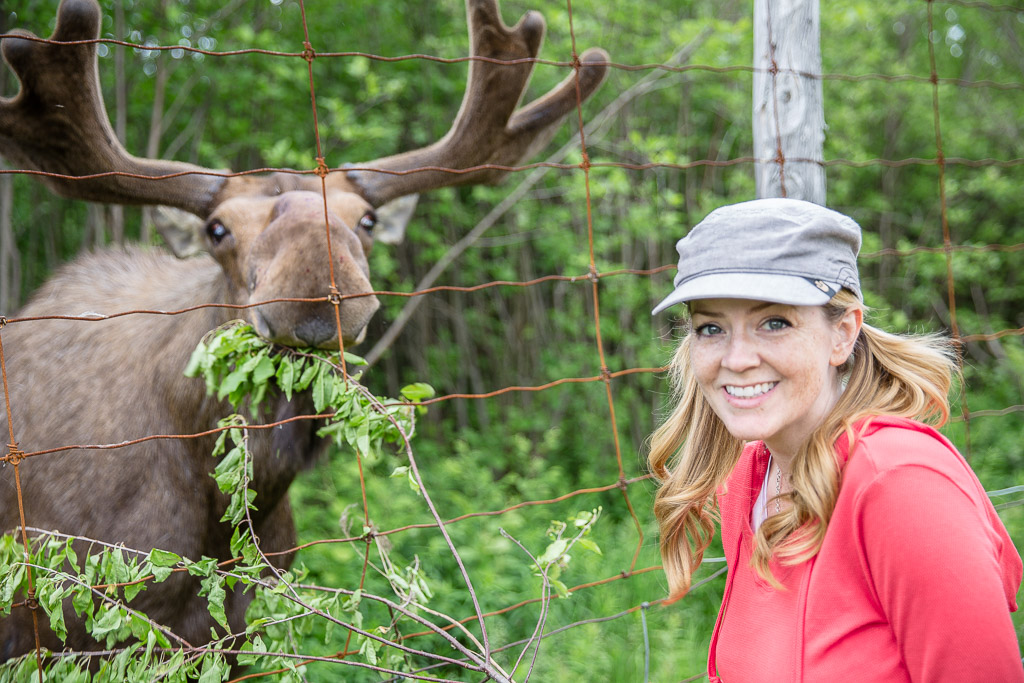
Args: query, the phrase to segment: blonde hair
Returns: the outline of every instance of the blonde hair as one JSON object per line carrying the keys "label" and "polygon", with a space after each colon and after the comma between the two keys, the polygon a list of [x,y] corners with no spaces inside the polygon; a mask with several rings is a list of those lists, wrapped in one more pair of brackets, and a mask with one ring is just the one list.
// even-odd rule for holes
{"label": "blonde hair", "polygon": [[[839,471],[832,446],[844,431],[854,440],[853,424],[866,417],[885,415],[912,418],[941,426],[949,417],[948,395],[954,374],[959,373],[957,357],[950,339],[937,335],[895,335],[864,324],[856,341],[851,359],[838,370],[850,374],[846,388],[829,414],[793,458],[790,479],[792,490],[780,497],[791,504],[763,522],[756,533],[752,565],[761,577],[778,587],[768,565],[773,557],[788,565],[803,563],[818,553],[839,493]],[[690,335],[685,336],[674,354],[669,371],[674,408],[663,424],[652,434],[648,459],[651,471],[661,483],[653,505],[661,534],[660,549],[669,585],[669,603],[679,599],[689,590],[691,579],[714,535],[718,515],[716,493],[737,464],[744,444],[729,434],[704,397],[690,368]],[[854,294],[844,289],[823,307],[828,320],[835,323],[850,309],[867,310]]]}

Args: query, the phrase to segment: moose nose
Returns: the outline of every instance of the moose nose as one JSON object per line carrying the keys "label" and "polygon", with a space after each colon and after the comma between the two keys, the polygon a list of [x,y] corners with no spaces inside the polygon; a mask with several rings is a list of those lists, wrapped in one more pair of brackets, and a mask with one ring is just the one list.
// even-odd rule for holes
{"label": "moose nose", "polygon": [[294,332],[296,337],[308,346],[317,347],[323,342],[327,341],[335,337],[336,331],[336,326],[333,321],[328,321],[319,317],[313,317],[300,322],[295,328]]}

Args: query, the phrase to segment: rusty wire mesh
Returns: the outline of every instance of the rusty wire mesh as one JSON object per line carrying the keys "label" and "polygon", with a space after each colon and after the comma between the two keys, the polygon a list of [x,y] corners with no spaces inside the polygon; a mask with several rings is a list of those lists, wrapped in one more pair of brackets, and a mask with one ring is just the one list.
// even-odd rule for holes
{"label": "rusty wire mesh", "polygon": [[[552,498],[519,500],[497,510],[444,511],[442,527],[473,518],[505,515],[527,508],[543,508],[575,497],[586,501],[597,493],[618,492],[619,514],[631,519],[636,533],[631,563],[609,569],[605,576],[573,586],[571,592],[581,596],[642,574],[660,571],[659,565],[640,565],[641,549],[652,546],[651,525],[638,516],[630,493],[638,486],[651,487],[650,477],[636,466],[642,443],[622,444],[616,418],[616,380],[632,374],[658,374],[664,367],[608,367],[602,333],[601,282],[610,277],[667,279],[674,267],[667,263],[652,268],[601,270],[595,255],[595,235],[590,192],[596,169],[616,168],[637,172],[660,168],[683,169],[698,167],[750,167],[759,160],[749,156],[701,159],[679,163],[634,163],[594,160],[588,152],[583,107],[578,105],[575,123],[582,160],[578,163],[540,162],[505,169],[520,175],[534,169],[557,169],[584,182],[587,200],[577,209],[586,216],[589,267],[586,272],[487,282],[469,286],[437,285],[411,291],[376,291],[378,297],[426,298],[440,292],[467,293],[497,287],[527,288],[558,280],[589,288],[593,319],[578,322],[591,330],[597,374],[557,378],[536,385],[499,387],[478,393],[446,393],[423,403],[428,405],[485,400],[513,392],[539,392],[570,384],[597,384],[603,389],[612,449],[598,456],[613,460],[617,476],[598,485],[569,491]],[[985,159],[945,156],[942,134],[945,123],[939,96],[942,89],[1024,91],[1024,84],[942,77],[936,68],[935,41],[924,40],[928,45],[930,70],[928,74],[800,74],[830,82],[912,83],[931,88],[934,136],[933,157],[856,159],[830,158],[822,162],[826,169],[876,167],[922,167],[938,169],[935,197],[941,219],[941,242],[904,248],[887,248],[861,255],[867,261],[888,257],[907,259],[923,253],[943,254],[946,266],[945,288],[950,333],[963,344],[1024,337],[1024,328],[978,331],[961,329],[953,290],[957,275],[952,256],[959,252],[997,252],[1014,259],[1024,244],[961,244],[958,239],[966,228],[949,220],[946,185],[947,171],[952,165],[969,169],[1024,166],[1024,158]],[[154,434],[124,442],[104,444],[67,444],[58,448],[34,450],[31,443],[20,443],[17,423],[12,419],[7,377],[17,375],[18,367],[6,367],[3,354],[3,331],[7,325],[28,325],[43,319],[75,320],[85,325],[123,315],[181,315],[202,307],[249,308],[212,303],[178,310],[126,310],[111,316],[75,315],[36,317],[0,316],[0,365],[2,369],[9,444],[1,462],[9,466],[3,474],[19,481],[19,471],[37,458],[60,451],[117,449],[157,439],[194,439],[211,434]],[[391,56],[359,52],[324,52],[314,49],[317,36],[310,36],[303,13],[302,51],[280,52],[252,48],[219,52],[190,47],[183,49],[218,58],[257,53],[267,58],[304,60],[308,64],[315,166],[301,171],[265,167],[222,175],[258,174],[275,171],[316,175],[321,178],[340,169],[328,169],[321,146],[313,65],[316,60],[362,57],[381,62],[424,60],[446,63],[464,62],[472,58],[449,59],[426,54]],[[611,69],[630,71],[704,72],[710,74],[749,73],[755,69],[747,65],[673,64],[612,64]],[[477,613],[453,616],[464,624],[476,622],[486,640],[486,621],[541,601],[537,598],[484,610],[472,585],[466,585]],[[565,631],[647,610],[661,602],[661,594],[651,594],[648,600],[617,613],[556,625],[537,638],[546,638]],[[1024,411],[1024,405],[1009,405],[997,410],[970,411],[965,390],[959,417],[968,430],[972,419],[1010,416]],[[330,230],[326,229],[326,256],[331,272],[331,289],[318,299],[275,299],[271,301],[329,301],[335,304],[335,313],[348,296],[339,293],[334,282]],[[299,545],[295,551],[323,544],[363,544],[364,572],[373,545],[366,534],[347,537],[313,540]],[[969,11],[1019,13],[1021,8],[982,2],[950,3]],[[436,521],[375,530],[371,538],[396,537],[412,529],[439,528]],[[575,50],[558,60],[535,59],[536,63],[567,70],[578,69],[579,63]],[[715,570],[717,558],[709,559],[710,570],[693,586],[696,592],[714,584],[725,568]],[[182,50],[181,46],[152,46],[100,38],[101,43],[148,50]],[[302,661],[342,661],[356,653],[345,651],[326,657],[302,654]],[[787,164],[820,163],[805,159],[786,159],[780,144],[776,160],[785,172]],[[383,502],[366,500],[365,482],[359,481],[363,496],[362,516],[369,521],[372,507]],[[33,526],[21,513],[21,534],[26,545]],[[429,631],[405,634],[402,641],[413,641],[431,635]],[[697,680],[701,673],[680,671],[679,680]],[[52,176],[45,172],[16,169],[0,172]],[[567,1],[568,31],[573,33],[573,6]],[[491,653],[524,644],[514,642],[491,647]],[[464,170],[429,168],[454,173],[463,173],[494,166],[482,166]],[[927,6],[930,31],[935,2],[922,0]],[[251,429],[271,429],[283,422],[267,422]],[[17,607],[38,612],[30,599]],[[323,415],[308,415],[292,419],[313,420]],[[666,243],[679,235],[664,235]],[[639,635],[632,647],[642,647]]]}

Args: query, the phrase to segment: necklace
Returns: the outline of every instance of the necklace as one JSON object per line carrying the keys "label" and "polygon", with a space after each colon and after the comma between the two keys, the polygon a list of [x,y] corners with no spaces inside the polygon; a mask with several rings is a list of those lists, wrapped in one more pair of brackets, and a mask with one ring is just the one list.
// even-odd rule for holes
{"label": "necklace", "polygon": [[776,514],[780,513],[780,506],[781,486],[781,476],[782,474],[781,467],[776,464],[777,469],[776,486],[776,491],[777,495],[775,500]]}

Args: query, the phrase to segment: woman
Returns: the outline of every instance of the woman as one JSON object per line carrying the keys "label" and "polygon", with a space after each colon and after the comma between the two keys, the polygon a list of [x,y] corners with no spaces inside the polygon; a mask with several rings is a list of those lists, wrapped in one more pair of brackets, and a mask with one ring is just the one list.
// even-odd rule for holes
{"label": "woman", "polygon": [[673,291],[653,312],[684,302],[689,310],[689,329],[670,365],[676,406],[651,440],[650,467],[661,483],[654,506],[661,533],[661,549],[672,601],[684,596],[720,521],[729,573],[709,652],[708,673],[711,682],[794,681],[1024,681],[1019,647],[1010,616],[1022,575],[1021,559],[978,479],[950,442],[924,422],[942,424],[949,417],[948,393],[957,362],[950,343],[942,338],[895,336],[866,325],[856,262],[861,228],[849,217],[798,199],[763,199],[716,209],[677,243],[680,262]]}

